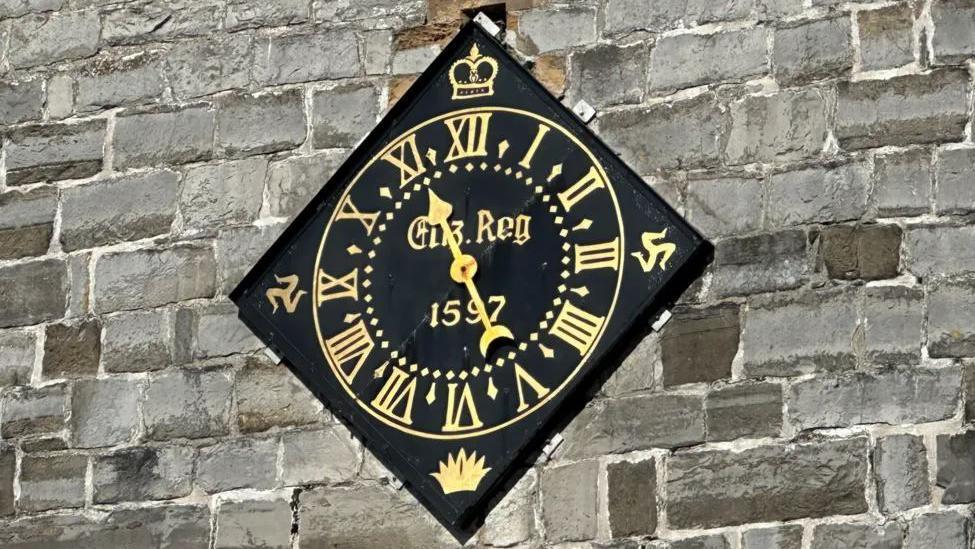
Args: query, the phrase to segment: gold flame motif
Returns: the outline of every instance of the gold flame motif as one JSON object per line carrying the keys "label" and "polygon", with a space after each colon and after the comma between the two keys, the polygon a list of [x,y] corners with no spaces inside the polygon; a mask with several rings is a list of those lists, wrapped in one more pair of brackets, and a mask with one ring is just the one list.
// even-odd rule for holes
{"label": "gold flame motif", "polygon": [[439,471],[431,474],[440,484],[445,494],[463,491],[475,491],[482,478],[492,468],[484,468],[485,456],[478,459],[475,451],[468,456],[464,448],[461,448],[456,459],[448,452],[447,462],[439,461]]}

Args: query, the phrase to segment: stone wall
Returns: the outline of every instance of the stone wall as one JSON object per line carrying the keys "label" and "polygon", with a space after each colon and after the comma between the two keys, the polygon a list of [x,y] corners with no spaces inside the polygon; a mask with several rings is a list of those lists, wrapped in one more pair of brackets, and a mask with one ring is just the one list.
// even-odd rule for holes
{"label": "stone wall", "polygon": [[[663,332],[646,338],[565,433],[565,442],[549,461],[535,464],[471,541],[470,545],[703,549],[959,549],[972,547],[975,492],[975,223],[975,145],[972,134],[975,1],[923,0],[851,3],[841,0],[520,0],[508,3],[508,43],[553,91],[571,103],[583,97],[600,109],[595,128],[657,190],[717,244],[715,264],[685,297]],[[0,505],[0,547],[117,547],[440,547],[455,543],[283,368],[269,363],[224,296],[457,27],[458,10],[471,0],[0,0]]]}

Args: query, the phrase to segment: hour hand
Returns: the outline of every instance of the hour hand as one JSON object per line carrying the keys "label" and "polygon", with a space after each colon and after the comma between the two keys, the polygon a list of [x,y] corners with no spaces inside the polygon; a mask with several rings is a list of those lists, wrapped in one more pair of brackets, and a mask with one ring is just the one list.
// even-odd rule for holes
{"label": "hour hand", "polygon": [[452,213],[453,208],[449,203],[441,199],[434,193],[432,189],[428,189],[429,199],[429,210],[427,216],[428,222],[433,225],[441,225],[446,224]]}

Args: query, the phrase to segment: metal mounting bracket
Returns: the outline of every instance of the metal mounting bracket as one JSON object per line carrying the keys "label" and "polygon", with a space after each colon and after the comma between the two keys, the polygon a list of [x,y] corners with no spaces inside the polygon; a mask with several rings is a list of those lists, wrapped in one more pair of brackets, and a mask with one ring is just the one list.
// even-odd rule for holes
{"label": "metal mounting bracket", "polygon": [[596,116],[596,109],[585,100],[579,100],[572,109],[575,114],[585,123],[587,124]]}
{"label": "metal mounting bracket", "polygon": [[561,445],[564,441],[564,439],[560,433],[556,433],[546,444],[541,451],[545,462],[550,461],[554,453]]}
{"label": "metal mounting bracket", "polygon": [[483,30],[496,39],[501,35],[501,28],[485,14],[479,11],[473,19]]}
{"label": "metal mounting bracket", "polygon": [[264,354],[275,364],[280,364],[283,360],[269,347],[264,348]]}
{"label": "metal mounting bracket", "polygon": [[652,323],[651,328],[654,332],[660,332],[661,330],[671,318],[672,314],[670,310],[665,309],[661,313],[656,320]]}

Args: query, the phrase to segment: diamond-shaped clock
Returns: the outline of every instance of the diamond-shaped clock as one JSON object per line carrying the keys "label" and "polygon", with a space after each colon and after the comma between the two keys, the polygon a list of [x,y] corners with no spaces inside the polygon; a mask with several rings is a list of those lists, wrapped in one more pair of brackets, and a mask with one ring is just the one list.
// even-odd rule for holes
{"label": "diamond-shaped clock", "polygon": [[243,320],[288,366],[439,519],[456,530],[482,517],[489,501],[582,404],[592,384],[614,366],[660,310],[673,302],[709,262],[712,247],[479,26],[471,22],[463,29],[329,181],[231,294]]}

